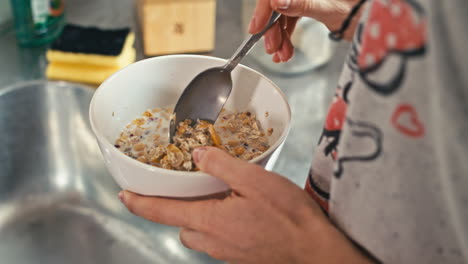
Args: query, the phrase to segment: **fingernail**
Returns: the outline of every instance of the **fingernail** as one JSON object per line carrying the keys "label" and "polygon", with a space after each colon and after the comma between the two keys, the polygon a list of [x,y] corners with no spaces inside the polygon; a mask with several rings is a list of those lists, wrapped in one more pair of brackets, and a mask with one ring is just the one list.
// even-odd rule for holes
{"label": "fingernail", "polygon": [[278,7],[276,8],[281,9],[287,9],[289,7],[291,0],[277,0]]}
{"label": "fingernail", "polygon": [[273,58],[272,56],[272,61],[276,63],[279,63],[280,61],[279,57],[277,53],[274,53]]}
{"label": "fingernail", "polygon": [[248,28],[249,33],[253,33],[254,30],[256,26],[256,20],[255,16],[253,16],[249,24],[249,30]]}
{"label": "fingernail", "polygon": [[280,52],[277,53],[280,60],[280,61],[284,62],[285,60],[283,54]]}
{"label": "fingernail", "polygon": [[121,202],[124,203],[124,193],[125,192],[121,191],[118,193],[118,197]]}
{"label": "fingernail", "polygon": [[199,147],[195,149],[194,150],[192,154],[194,162],[197,163],[201,160],[204,153],[205,153],[206,149],[205,147]]}

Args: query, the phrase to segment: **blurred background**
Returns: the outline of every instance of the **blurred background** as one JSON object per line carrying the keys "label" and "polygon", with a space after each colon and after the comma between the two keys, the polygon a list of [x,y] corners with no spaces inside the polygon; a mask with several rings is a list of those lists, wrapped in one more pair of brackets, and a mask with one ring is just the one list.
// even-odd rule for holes
{"label": "blurred background", "polygon": [[[137,58],[129,58],[126,63],[168,53],[194,53],[225,58],[229,58],[247,35],[246,31],[256,0],[7,0],[0,0],[0,158],[0,255],[3,263],[166,263],[220,263],[206,255],[186,249],[179,243],[178,229],[153,223],[131,215],[117,199],[119,189],[106,169],[88,122],[88,104],[99,81],[80,83],[68,79],[79,75],[70,73],[79,70],[94,73],[93,68],[82,63],[71,63],[64,68],[59,56],[46,58],[49,50],[63,37],[62,30],[66,23],[105,30],[128,28],[136,35],[133,45]],[[327,37],[327,30],[320,24],[310,19],[300,20],[293,39],[296,49],[295,57],[287,63],[278,65],[271,62],[271,58],[265,54],[261,42],[241,63],[261,72],[275,82],[287,96],[292,109],[292,125],[288,138],[273,170],[287,177],[300,186],[304,185],[329,103],[333,95],[348,46],[344,43],[331,43]],[[67,81],[49,82],[51,66],[55,63],[58,72],[69,76],[57,79]],[[107,74],[122,66],[96,66]],[[78,46],[87,43],[88,39],[81,37],[72,44]]]}

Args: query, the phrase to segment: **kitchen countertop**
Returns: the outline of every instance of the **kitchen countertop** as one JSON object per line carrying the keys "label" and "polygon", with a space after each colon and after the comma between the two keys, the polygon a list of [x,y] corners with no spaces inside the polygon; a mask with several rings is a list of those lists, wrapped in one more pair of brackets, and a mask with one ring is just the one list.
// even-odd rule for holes
{"label": "kitchen countertop", "polygon": [[[347,48],[347,44],[338,44],[329,63],[318,69],[301,75],[289,76],[280,75],[267,71],[259,65],[248,55],[241,63],[260,71],[276,83],[287,96],[292,108],[292,123],[291,130],[276,164],[273,170],[286,176],[298,185],[303,186],[306,178],[314,150],[322,129],[322,125],[328,105],[334,91]],[[0,65],[0,90],[4,87],[25,80],[43,79],[46,66],[45,52],[46,48],[21,48],[17,46],[13,30],[0,34],[0,57],[2,61]],[[138,37],[140,35],[136,24],[134,2],[127,0],[68,0],[66,13],[68,22],[84,25],[92,25],[104,27],[113,27],[132,26],[136,31]],[[208,55],[224,58],[229,58],[243,40],[244,34],[241,28],[241,0],[217,0],[216,49]],[[141,43],[138,38],[135,44],[137,51],[137,59],[143,59]]]}

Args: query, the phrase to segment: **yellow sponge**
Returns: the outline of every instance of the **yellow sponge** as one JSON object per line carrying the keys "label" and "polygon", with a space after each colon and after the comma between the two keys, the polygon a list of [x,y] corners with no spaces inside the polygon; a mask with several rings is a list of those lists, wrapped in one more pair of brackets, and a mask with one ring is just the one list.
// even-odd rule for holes
{"label": "yellow sponge", "polygon": [[[118,66],[102,66],[87,64],[66,63],[62,62],[51,62],[48,66],[46,71],[46,75],[48,79],[64,80],[94,84],[99,84],[101,83],[122,67]],[[129,64],[135,60],[135,49],[131,48],[127,54],[127,55],[122,57],[122,61],[128,62],[126,64],[124,63],[120,65],[124,66]]]}
{"label": "yellow sponge", "polygon": [[84,27],[73,25],[67,25],[58,39],[52,45],[46,55],[49,62],[46,72],[46,76],[50,79],[55,79],[98,84],[123,67],[135,61],[136,53],[133,47],[135,36],[128,28],[109,30],[101,29],[93,27]]}
{"label": "yellow sponge", "polygon": [[67,63],[76,63],[94,65],[104,66],[119,67],[123,67],[129,64],[128,60],[128,56],[125,57],[126,53],[130,53],[133,48],[135,38],[134,33],[130,33],[127,37],[124,44],[122,51],[119,55],[115,56],[96,54],[92,54],[73,52],[67,52],[59,50],[55,50],[51,49],[47,51],[46,56],[48,61],[57,61]]}

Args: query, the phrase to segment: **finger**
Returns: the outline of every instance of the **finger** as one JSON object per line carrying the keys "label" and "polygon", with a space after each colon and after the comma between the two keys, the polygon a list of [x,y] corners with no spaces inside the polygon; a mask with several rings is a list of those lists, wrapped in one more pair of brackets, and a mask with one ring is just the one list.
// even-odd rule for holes
{"label": "finger", "polygon": [[267,24],[271,16],[272,12],[272,10],[270,4],[270,0],[258,0],[255,8],[254,13],[249,25],[249,33],[251,34],[255,34],[260,32]]}
{"label": "finger", "polygon": [[279,57],[282,62],[286,62],[291,59],[294,53],[294,48],[289,36],[289,34],[285,31],[283,31],[283,41],[282,45],[280,49],[277,53]]}
{"label": "finger", "polygon": [[209,234],[186,228],[181,228],[179,235],[181,243],[186,247],[193,250],[206,253],[212,257],[219,260],[225,260],[229,259],[232,254],[230,254],[230,249],[234,249],[233,248]]}
{"label": "finger", "polygon": [[286,27],[285,29],[287,33],[288,33],[290,37],[293,33],[297,23],[300,18],[298,17],[287,17],[286,20]]}
{"label": "finger", "polygon": [[[294,30],[297,22],[299,18],[295,17],[283,17],[279,21],[281,32],[282,38],[282,42],[280,47],[276,50],[274,55],[272,59],[274,63],[285,62],[287,61],[292,57],[294,52],[294,48],[292,43],[289,37]],[[285,42],[287,43],[282,43]]]}
{"label": "finger", "polygon": [[264,36],[265,45],[266,51],[268,54],[272,54],[278,50],[281,46],[282,42],[282,34],[279,22],[275,22],[270,30],[267,31]]}
{"label": "finger", "polygon": [[214,220],[214,214],[212,213],[217,207],[218,200],[185,201],[165,198],[143,196],[127,191],[122,191],[119,195],[119,197],[130,212],[145,219],[162,224],[181,227],[189,227],[194,229],[203,230],[210,226],[211,221]]}
{"label": "finger", "polygon": [[226,182],[232,189],[241,194],[249,188],[245,189],[248,186],[255,185],[262,181],[266,174],[264,169],[259,166],[247,162],[231,156],[226,152],[214,147],[201,147],[195,149],[193,152],[193,159],[195,163],[200,170],[220,179]]}
{"label": "finger", "polygon": [[276,63],[280,63],[281,62],[281,58],[280,60],[278,53],[275,53],[273,56],[272,61]]}

